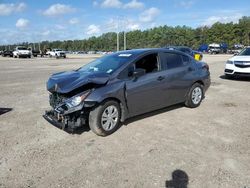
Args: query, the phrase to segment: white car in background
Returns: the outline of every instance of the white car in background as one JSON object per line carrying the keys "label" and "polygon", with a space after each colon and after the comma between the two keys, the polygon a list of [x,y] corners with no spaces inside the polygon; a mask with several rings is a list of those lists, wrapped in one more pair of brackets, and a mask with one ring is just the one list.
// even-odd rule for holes
{"label": "white car in background", "polygon": [[48,51],[46,54],[50,56],[48,57],[54,57],[58,58],[63,57],[61,58],[66,58],[66,54],[65,51],[64,51],[60,49],[53,49],[52,51]]}
{"label": "white car in background", "polygon": [[32,53],[30,53],[32,52],[25,47],[23,46],[17,46],[15,49],[15,51],[13,51],[13,56],[14,58],[18,58],[22,57],[31,58]]}
{"label": "white car in background", "polygon": [[224,74],[225,74],[225,77],[230,78],[232,78],[236,76],[241,76],[250,77],[250,47],[246,47],[237,55],[231,58],[226,62]]}

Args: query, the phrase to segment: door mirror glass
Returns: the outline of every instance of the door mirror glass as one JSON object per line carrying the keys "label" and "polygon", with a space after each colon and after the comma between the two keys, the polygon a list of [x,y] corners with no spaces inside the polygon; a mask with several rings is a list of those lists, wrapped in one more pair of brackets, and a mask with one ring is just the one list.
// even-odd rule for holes
{"label": "door mirror glass", "polygon": [[139,68],[138,68],[134,70],[133,75],[135,77],[139,77],[145,75],[146,73],[145,69]]}

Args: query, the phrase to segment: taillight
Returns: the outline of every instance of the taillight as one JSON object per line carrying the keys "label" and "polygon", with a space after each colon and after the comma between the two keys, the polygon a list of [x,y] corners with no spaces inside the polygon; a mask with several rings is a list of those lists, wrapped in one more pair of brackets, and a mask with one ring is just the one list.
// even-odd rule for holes
{"label": "taillight", "polygon": [[209,65],[208,64],[204,64],[202,68],[207,70],[208,72],[209,70]]}

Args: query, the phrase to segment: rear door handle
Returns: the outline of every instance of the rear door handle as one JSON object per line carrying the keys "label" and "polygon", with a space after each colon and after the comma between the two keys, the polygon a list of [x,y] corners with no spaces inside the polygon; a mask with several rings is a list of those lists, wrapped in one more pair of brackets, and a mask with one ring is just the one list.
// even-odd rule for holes
{"label": "rear door handle", "polygon": [[159,81],[161,81],[165,79],[165,77],[164,76],[160,76],[156,79]]}

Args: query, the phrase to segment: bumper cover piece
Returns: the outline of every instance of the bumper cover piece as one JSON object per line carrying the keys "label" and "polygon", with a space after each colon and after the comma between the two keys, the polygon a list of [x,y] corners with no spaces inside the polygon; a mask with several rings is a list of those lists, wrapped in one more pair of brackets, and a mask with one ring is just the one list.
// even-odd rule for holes
{"label": "bumper cover piece", "polygon": [[65,131],[69,133],[73,133],[75,129],[74,127],[68,126],[67,121],[67,120],[63,118],[64,117],[58,114],[56,116],[55,112],[51,111],[46,111],[44,115],[43,116],[45,120],[46,120],[54,126]]}

